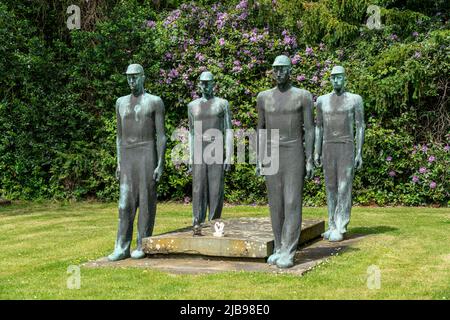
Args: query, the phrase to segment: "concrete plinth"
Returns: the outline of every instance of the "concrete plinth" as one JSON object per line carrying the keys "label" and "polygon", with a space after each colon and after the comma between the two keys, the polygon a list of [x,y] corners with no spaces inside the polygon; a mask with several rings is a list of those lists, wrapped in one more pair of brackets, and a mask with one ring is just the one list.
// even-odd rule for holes
{"label": "concrete plinth", "polygon": [[12,204],[11,203],[11,201],[9,200],[4,199],[0,198],[0,206],[4,206]]}
{"label": "concrete plinth", "polygon": [[[192,228],[187,228],[143,239],[143,249],[146,254],[189,254],[220,257],[255,258],[263,259],[272,254],[274,245],[273,240],[273,234],[269,218],[240,218],[238,219],[216,220],[202,225],[202,236],[193,236]],[[325,225],[324,221],[316,220],[303,220],[301,235],[299,242],[299,246],[320,236],[324,231]],[[219,237],[213,236],[215,222],[223,222],[225,226],[224,229],[224,237]]]}

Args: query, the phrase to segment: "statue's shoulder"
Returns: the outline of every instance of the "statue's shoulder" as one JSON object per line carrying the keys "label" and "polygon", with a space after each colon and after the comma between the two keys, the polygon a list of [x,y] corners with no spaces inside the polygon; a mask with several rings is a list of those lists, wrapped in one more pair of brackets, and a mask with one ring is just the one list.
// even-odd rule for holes
{"label": "statue's shoulder", "polygon": [[263,99],[274,92],[276,88],[272,88],[272,89],[265,90],[258,93],[257,98],[258,99]]}
{"label": "statue's shoulder", "polygon": [[198,98],[188,103],[187,107],[188,111],[188,113],[192,113],[194,109],[200,105],[201,99],[202,98]]}
{"label": "statue's shoulder", "polygon": [[347,91],[347,95],[352,99],[357,102],[362,102],[362,97],[360,95],[348,92]]}
{"label": "statue's shoulder", "polygon": [[198,98],[188,103],[188,109],[190,109],[200,104],[201,98]]}
{"label": "statue's shoulder", "polygon": [[144,97],[148,102],[160,104],[164,102],[163,101],[161,97],[145,92]]}
{"label": "statue's shoulder", "polygon": [[126,101],[130,99],[130,95],[125,95],[127,96],[122,96],[118,98],[117,97],[116,104],[116,105],[120,105],[121,104],[125,101]]}
{"label": "statue's shoulder", "polygon": [[327,99],[329,99],[329,98],[332,94],[334,92],[331,92],[324,95],[320,95],[317,99],[317,102],[321,102]]}
{"label": "statue's shoulder", "polygon": [[228,100],[224,99],[225,98],[215,97],[216,98],[218,103],[223,106],[225,106],[229,104]]}
{"label": "statue's shoulder", "polygon": [[312,95],[308,90],[292,86],[291,88],[291,92],[296,95],[302,97],[306,97],[311,96],[312,98]]}

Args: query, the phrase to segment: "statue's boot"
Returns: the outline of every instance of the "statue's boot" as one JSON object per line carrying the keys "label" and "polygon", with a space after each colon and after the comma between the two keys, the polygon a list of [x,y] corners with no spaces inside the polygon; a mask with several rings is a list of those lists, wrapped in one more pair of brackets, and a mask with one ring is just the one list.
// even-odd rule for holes
{"label": "statue's boot", "polygon": [[142,249],[138,249],[134,250],[131,254],[131,258],[136,259],[141,259],[145,257],[145,254]]}
{"label": "statue's boot", "polygon": [[327,231],[321,234],[321,235],[324,239],[328,240],[330,236],[333,231],[332,229],[328,229]]}
{"label": "statue's boot", "polygon": [[125,259],[130,257],[130,256],[129,252],[115,251],[113,253],[108,256],[108,260],[111,261],[116,261]]}
{"label": "statue's boot", "polygon": [[202,234],[201,229],[202,229],[201,225],[200,225],[197,224],[193,226],[193,236],[202,236]]}
{"label": "statue's boot", "polygon": [[293,266],[294,264],[294,257],[287,254],[282,254],[276,262],[276,265],[280,268],[289,268]]}
{"label": "statue's boot", "polygon": [[336,230],[333,230],[330,235],[329,237],[329,241],[334,242],[342,241],[344,238],[343,234]]}
{"label": "statue's boot", "polygon": [[271,265],[275,265],[276,264],[278,259],[280,258],[281,254],[280,255],[280,250],[276,250],[275,253],[274,253],[268,257],[267,263]]}

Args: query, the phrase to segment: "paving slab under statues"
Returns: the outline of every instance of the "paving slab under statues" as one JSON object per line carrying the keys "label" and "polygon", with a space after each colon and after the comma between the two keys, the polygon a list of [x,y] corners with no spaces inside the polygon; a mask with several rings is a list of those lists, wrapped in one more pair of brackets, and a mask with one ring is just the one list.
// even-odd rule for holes
{"label": "paving slab under statues", "polygon": [[[215,220],[202,225],[202,236],[193,236],[192,228],[186,228],[163,234],[150,237],[143,239],[143,250],[147,255],[162,254],[177,254],[200,255],[217,257],[246,258],[255,258],[264,259],[273,253],[274,241],[270,218],[236,218],[238,219]],[[325,225],[324,221],[318,220],[304,220],[302,223],[302,229],[299,244],[300,246],[317,238],[325,231]],[[217,222],[224,222],[224,237],[217,237],[212,234],[215,232],[214,224]]]}
{"label": "paving slab under statues", "polygon": [[140,268],[165,272],[172,274],[190,274],[194,275],[213,274],[223,272],[258,272],[274,274],[290,274],[300,276],[311,270],[316,266],[335,256],[356,250],[360,250],[354,245],[359,241],[365,238],[367,235],[357,234],[351,234],[344,240],[340,242],[331,242],[322,240],[319,238],[315,241],[299,248],[295,255],[294,266],[288,269],[281,269],[276,266],[267,264],[263,259],[225,258],[183,254],[172,254],[174,255],[160,254],[152,255],[145,259],[128,259],[111,262],[105,257],[92,261],[86,262],[82,266],[88,268]]}

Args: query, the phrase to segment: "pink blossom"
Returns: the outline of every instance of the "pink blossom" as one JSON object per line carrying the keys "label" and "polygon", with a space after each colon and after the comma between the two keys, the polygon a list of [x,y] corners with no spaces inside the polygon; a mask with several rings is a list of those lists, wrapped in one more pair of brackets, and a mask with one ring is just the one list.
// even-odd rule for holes
{"label": "pink blossom", "polygon": [[430,156],[428,159],[429,164],[430,163],[434,162],[436,158],[434,156]]}
{"label": "pink blossom", "polygon": [[148,20],[146,26],[149,28],[154,28],[156,26],[156,22],[152,20]]}
{"label": "pink blossom", "polygon": [[417,183],[419,180],[419,176],[418,178],[415,174],[412,178],[413,183]]}
{"label": "pink blossom", "polygon": [[395,177],[396,176],[396,172],[394,171],[390,171],[389,174],[390,177]]}
{"label": "pink blossom", "polygon": [[420,167],[419,169],[419,173],[423,174],[427,172],[427,169],[424,167]]}
{"label": "pink blossom", "polygon": [[433,181],[429,184],[429,185],[431,189],[435,189],[437,187],[437,183]]}

